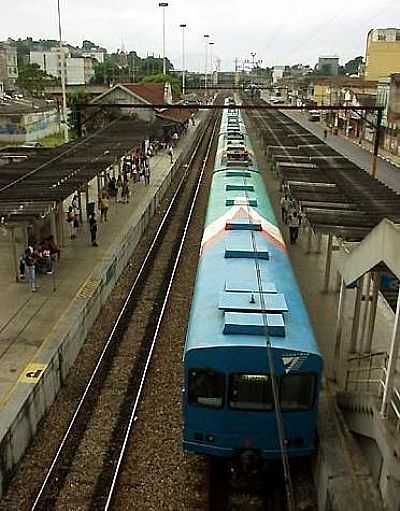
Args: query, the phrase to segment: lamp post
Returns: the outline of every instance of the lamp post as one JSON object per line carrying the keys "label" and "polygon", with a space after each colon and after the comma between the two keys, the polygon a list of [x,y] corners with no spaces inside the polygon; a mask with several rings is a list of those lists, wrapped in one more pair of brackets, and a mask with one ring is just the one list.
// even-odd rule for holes
{"label": "lamp post", "polygon": [[62,37],[61,19],[60,4],[60,0],[57,0],[58,18],[59,40],[60,59],[61,71],[61,77],[62,99],[62,121],[64,133],[64,140],[66,144],[69,138],[68,136],[67,113],[66,87],[65,66],[65,56],[63,48]]}
{"label": "lamp post", "polygon": [[166,33],[165,26],[165,8],[169,6],[167,2],[159,2],[158,6],[162,8],[163,16],[163,74],[166,75],[166,52],[165,48],[166,44],[165,42],[166,36],[165,31]]}
{"label": "lamp post", "polygon": [[208,64],[208,40],[210,36],[209,34],[204,34],[205,46],[205,88],[207,91],[207,82]]}
{"label": "lamp post", "polygon": [[209,42],[210,50],[210,62],[211,80],[211,81],[212,86],[214,82],[213,81],[213,45],[216,43],[212,42]]}
{"label": "lamp post", "polygon": [[184,97],[185,95],[185,28],[188,26],[185,24],[180,24],[180,28],[182,29],[182,93]]}

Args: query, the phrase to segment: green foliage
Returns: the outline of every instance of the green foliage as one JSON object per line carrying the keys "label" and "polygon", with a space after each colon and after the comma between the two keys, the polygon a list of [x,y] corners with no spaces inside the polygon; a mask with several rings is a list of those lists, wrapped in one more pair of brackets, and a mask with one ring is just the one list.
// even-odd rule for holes
{"label": "green foliage", "polygon": [[48,83],[54,81],[45,72],[41,70],[39,64],[28,64],[20,66],[19,71],[19,75],[16,83],[19,87],[33,96],[39,96],[43,95],[44,90]]}
{"label": "green foliage", "polygon": [[363,56],[359,56],[347,62],[344,66],[344,71],[346,75],[358,74],[360,70],[360,68],[363,62]]}
{"label": "green foliage", "polygon": [[166,75],[162,74],[157,74],[149,76],[143,78],[142,83],[163,83],[170,82],[172,91],[175,96],[179,96],[181,93],[181,84],[179,78],[172,75]]}

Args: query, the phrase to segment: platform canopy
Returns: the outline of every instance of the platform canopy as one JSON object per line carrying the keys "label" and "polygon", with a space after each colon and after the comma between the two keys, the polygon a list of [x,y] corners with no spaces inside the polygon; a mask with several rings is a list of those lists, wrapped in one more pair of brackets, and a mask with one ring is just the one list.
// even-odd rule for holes
{"label": "platform canopy", "polygon": [[37,151],[34,155],[19,162],[4,165],[0,167],[0,223],[4,224],[30,221],[36,218],[44,218],[55,206],[57,202],[64,200],[77,190],[83,189],[90,180],[108,167],[136,145],[140,144],[144,139],[156,133],[159,127],[159,123],[151,124],[141,121],[124,118],[112,122],[107,126],[90,135],[85,138],[51,149]]}
{"label": "platform canopy", "polygon": [[322,233],[334,235],[347,241],[360,241],[385,217],[396,223],[400,223],[400,195],[340,154],[283,113],[277,111],[271,112],[265,111],[254,118],[261,130],[264,144],[267,148],[269,158],[273,161],[278,172],[289,185],[290,194],[301,204],[303,211],[312,227]]}

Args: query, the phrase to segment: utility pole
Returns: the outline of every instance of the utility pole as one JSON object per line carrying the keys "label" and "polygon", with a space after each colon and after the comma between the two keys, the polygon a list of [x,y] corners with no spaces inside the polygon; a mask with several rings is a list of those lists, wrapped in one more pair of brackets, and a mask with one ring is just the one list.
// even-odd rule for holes
{"label": "utility pole", "polygon": [[62,40],[61,18],[60,7],[60,0],[57,0],[58,16],[59,40],[60,61],[61,69],[61,77],[62,99],[62,121],[64,133],[64,140],[66,144],[69,140],[68,128],[67,121],[67,105],[66,92],[65,61],[65,57]]}
{"label": "utility pole", "polygon": [[379,151],[380,136],[382,123],[383,111],[382,109],[379,109],[377,113],[377,123],[375,127],[374,148],[373,154],[371,174],[374,178],[376,175],[377,160]]}

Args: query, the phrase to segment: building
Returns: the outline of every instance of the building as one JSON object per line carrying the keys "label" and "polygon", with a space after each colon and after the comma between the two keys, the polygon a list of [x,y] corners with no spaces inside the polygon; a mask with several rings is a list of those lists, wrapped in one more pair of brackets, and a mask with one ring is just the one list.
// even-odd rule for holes
{"label": "building", "polygon": [[378,104],[384,107],[382,122],[383,129],[382,130],[381,146],[392,154],[400,157],[400,74],[394,74],[389,77],[380,80],[378,84]]}
{"label": "building", "polygon": [[395,73],[400,73],[400,28],[387,28],[385,29],[373,29],[368,32],[366,47],[366,52],[364,76],[368,80],[379,80]]}
{"label": "building", "polygon": [[326,76],[337,76],[339,68],[339,57],[335,56],[327,56],[325,57],[319,57],[317,68],[318,72]]}
{"label": "building", "polygon": [[[68,85],[80,85],[89,83],[94,74],[94,59],[90,57],[78,57],[72,56],[68,48],[63,48],[66,83]],[[30,63],[39,65],[41,69],[51,76],[61,79],[61,53],[60,48],[53,48],[49,51],[30,51]]]}
{"label": "building", "polygon": [[60,122],[59,113],[57,108],[55,102],[39,101],[38,100],[10,99],[0,98],[0,142],[16,144],[35,141],[58,132],[60,128]]}
{"label": "building", "polygon": [[8,42],[0,42],[0,82],[2,82],[5,90],[13,90],[15,87],[15,83],[18,77],[17,54],[16,46]]}
{"label": "building", "polygon": [[279,80],[283,78],[285,70],[285,66],[275,66],[273,67],[272,76],[272,82],[275,83],[279,81]]}

